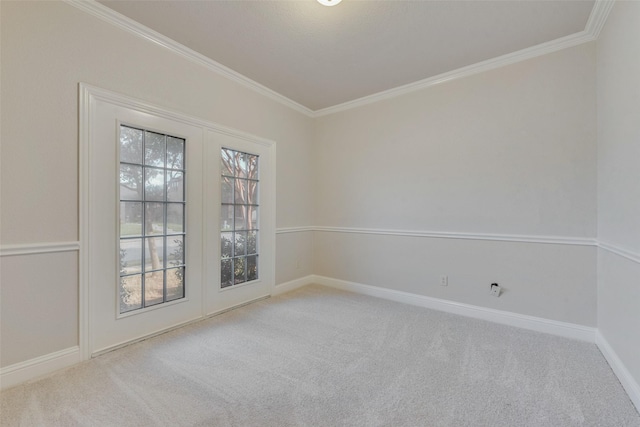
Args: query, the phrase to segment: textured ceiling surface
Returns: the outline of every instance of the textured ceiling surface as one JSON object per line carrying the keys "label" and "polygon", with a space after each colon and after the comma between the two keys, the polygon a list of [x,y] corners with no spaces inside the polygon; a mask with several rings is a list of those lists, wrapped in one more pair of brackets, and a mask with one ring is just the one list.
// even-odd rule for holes
{"label": "textured ceiling surface", "polygon": [[583,31],[595,2],[586,0],[434,1],[372,1],[344,0],[334,7],[325,7],[312,0],[278,1],[99,1],[104,5],[168,37],[313,110],[329,107],[427,78],[465,66]]}

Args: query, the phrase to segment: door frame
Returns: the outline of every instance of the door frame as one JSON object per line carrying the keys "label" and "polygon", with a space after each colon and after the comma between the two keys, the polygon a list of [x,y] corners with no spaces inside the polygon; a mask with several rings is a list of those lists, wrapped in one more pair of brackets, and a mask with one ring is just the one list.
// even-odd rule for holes
{"label": "door frame", "polygon": [[[223,126],[209,121],[193,117],[131,97],[83,83],[79,83],[79,239],[80,243],[79,260],[79,292],[78,297],[79,313],[78,320],[79,344],[81,360],[88,360],[92,357],[91,338],[92,327],[91,296],[91,280],[93,269],[91,257],[91,249],[100,243],[92,240],[92,228],[97,226],[91,222],[91,184],[92,170],[91,155],[92,133],[96,124],[96,104],[99,102],[111,104],[116,107],[122,107],[187,125],[201,128],[204,141],[204,151],[213,149],[217,144],[212,144],[210,136],[230,137],[249,144],[254,144],[262,150],[267,150],[269,161],[263,177],[269,185],[263,203],[268,213],[265,218],[261,220],[267,242],[261,249],[265,254],[265,274],[261,278],[268,282],[267,295],[271,294],[275,286],[275,164],[276,142]],[[204,274],[212,275],[211,269],[199,263],[201,270],[201,295],[195,295],[191,297],[201,299],[199,316],[186,322],[175,324],[149,335],[150,336],[175,328],[183,324],[199,320],[223,310],[209,310],[205,303],[212,293],[218,294],[218,289],[211,289],[211,277],[205,277]],[[205,221],[208,209],[202,208],[201,212],[205,237],[202,246],[202,254],[206,254],[212,245],[219,246],[219,231],[214,242],[206,243],[212,233],[211,220]],[[219,201],[219,188],[212,187],[212,183],[207,182],[210,173],[203,167],[202,177],[203,197],[203,206],[211,198]],[[127,342],[132,342],[149,337],[144,336]],[[219,286],[220,277],[213,281]],[[208,157],[203,156],[203,164]],[[219,211],[213,220],[218,219]],[[219,229],[219,221],[215,224]]]}

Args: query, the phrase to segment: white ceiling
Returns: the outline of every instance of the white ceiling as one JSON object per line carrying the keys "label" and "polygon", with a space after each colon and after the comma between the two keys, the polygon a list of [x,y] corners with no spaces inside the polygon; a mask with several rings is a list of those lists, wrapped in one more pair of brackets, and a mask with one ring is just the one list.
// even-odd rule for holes
{"label": "white ceiling", "polygon": [[312,110],[319,110],[438,75],[453,70],[583,31],[594,4],[592,0],[426,1],[371,1],[345,0],[337,6],[325,7],[312,0],[278,1],[102,1],[102,4],[144,25]]}

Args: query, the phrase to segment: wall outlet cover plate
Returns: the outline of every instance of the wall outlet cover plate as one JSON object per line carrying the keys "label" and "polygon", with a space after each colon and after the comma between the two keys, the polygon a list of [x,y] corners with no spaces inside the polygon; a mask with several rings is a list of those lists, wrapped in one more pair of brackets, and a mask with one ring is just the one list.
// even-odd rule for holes
{"label": "wall outlet cover plate", "polygon": [[492,296],[499,297],[501,292],[501,287],[497,284],[492,284],[490,288],[490,293]]}

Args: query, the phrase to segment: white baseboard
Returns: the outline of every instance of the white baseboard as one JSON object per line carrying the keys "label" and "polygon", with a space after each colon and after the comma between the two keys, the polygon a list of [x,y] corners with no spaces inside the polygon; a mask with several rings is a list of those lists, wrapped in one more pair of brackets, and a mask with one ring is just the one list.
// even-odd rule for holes
{"label": "white baseboard", "polygon": [[595,328],[509,312],[440,299],[394,290],[367,285],[321,276],[313,276],[313,283],[399,302],[464,316],[522,328],[588,342],[595,343]]}
{"label": "white baseboard", "polygon": [[0,388],[4,389],[32,380],[42,377],[56,371],[78,363],[81,361],[79,346],[75,346],[67,349],[62,350],[12,365],[0,369]]}
{"label": "white baseboard", "polygon": [[291,281],[276,285],[272,293],[272,296],[275,296],[283,294],[305,286],[310,284],[317,283],[313,280],[318,276],[309,275],[304,277],[292,280]]}
{"label": "white baseboard", "polygon": [[[76,364],[81,361],[80,349],[76,346],[8,366],[4,368],[0,369],[0,389],[6,389],[22,383],[43,377],[56,371]],[[314,283],[313,276],[307,276],[302,278],[296,279],[276,286],[272,294],[275,296],[294,290],[309,284]],[[202,320],[202,318],[197,318],[193,322]],[[177,327],[186,326],[182,324]],[[162,331],[158,333],[163,333],[168,331]],[[112,348],[107,351],[114,350]],[[213,315],[214,313],[205,317]]]}
{"label": "white baseboard", "polygon": [[615,351],[601,333],[600,331],[596,331],[596,344],[602,353],[632,401],[638,411],[640,412],[640,386],[620,359]]}
{"label": "white baseboard", "polygon": [[[271,295],[276,296],[312,284],[317,284],[362,294],[450,313],[484,320],[593,343],[597,343],[605,357],[629,394],[636,407],[640,407],[640,388],[606,341],[594,328],[509,312],[486,308],[404,292],[315,275],[310,275],[277,285]],[[4,389],[27,381],[35,379],[80,362],[81,360],[79,347],[73,347],[0,369],[0,388]]]}

